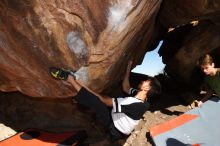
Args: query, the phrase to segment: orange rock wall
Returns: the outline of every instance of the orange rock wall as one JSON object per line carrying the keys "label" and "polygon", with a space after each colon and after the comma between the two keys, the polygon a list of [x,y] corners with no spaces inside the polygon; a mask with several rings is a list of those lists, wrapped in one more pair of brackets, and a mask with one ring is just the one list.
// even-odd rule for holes
{"label": "orange rock wall", "polygon": [[99,92],[107,88],[111,87],[112,84],[121,80],[128,60],[133,57],[136,63],[141,61],[147,48],[153,43],[156,37],[151,37],[157,28],[155,23],[156,15],[160,7],[161,0],[151,0],[147,1],[137,0],[120,1],[116,0],[96,0],[95,2],[86,0],[57,0],[59,1],[50,0],[46,1],[42,0],[26,0],[22,1],[12,0],[4,0],[0,2],[0,61],[0,90],[6,92],[15,91],[19,91],[27,95],[37,97],[42,97],[63,98],[75,95],[75,91],[69,86],[62,82],[55,80],[48,75],[48,67],[54,66],[77,70],[83,83],[89,86]]}

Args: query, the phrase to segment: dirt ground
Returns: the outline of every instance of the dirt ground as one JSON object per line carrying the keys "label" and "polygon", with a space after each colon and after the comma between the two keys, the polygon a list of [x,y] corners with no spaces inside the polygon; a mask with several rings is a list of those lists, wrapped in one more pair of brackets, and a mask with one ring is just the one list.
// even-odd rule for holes
{"label": "dirt ground", "polygon": [[[139,124],[132,133],[127,139],[124,139],[112,144],[112,143],[109,145],[120,146],[152,146],[153,144],[152,140],[149,133],[149,128],[159,124],[163,123],[180,115],[189,110],[191,110],[186,106],[188,105],[183,105],[183,102],[178,97],[170,96],[159,97],[161,98],[151,101],[151,106],[150,110],[145,113],[142,120],[141,120]],[[17,133],[15,131],[9,127],[6,126],[2,123],[0,123],[0,140],[6,139],[7,138]],[[109,142],[108,141],[104,139],[104,140],[98,142],[94,144],[90,144],[90,146],[108,146]]]}
{"label": "dirt ground", "polygon": [[[126,141],[124,144],[124,146],[152,146],[153,144],[153,142],[150,136],[149,129],[150,128],[156,125],[161,124],[174,118],[180,115],[189,110],[190,110],[187,106],[182,104],[181,102],[176,99],[172,99],[166,98],[168,99],[162,99],[157,103],[154,104],[156,105],[152,105],[152,107],[151,111],[147,111],[144,115],[144,117],[131,135]],[[167,104],[170,103],[172,104]]]}

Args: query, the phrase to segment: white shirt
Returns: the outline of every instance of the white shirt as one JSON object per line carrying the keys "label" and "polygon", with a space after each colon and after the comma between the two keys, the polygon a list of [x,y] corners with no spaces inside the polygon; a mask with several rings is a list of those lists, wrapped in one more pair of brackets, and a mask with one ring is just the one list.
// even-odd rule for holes
{"label": "white shirt", "polygon": [[134,129],[136,125],[138,125],[139,122],[141,117],[145,112],[149,106],[149,103],[146,107],[146,104],[142,101],[134,97],[126,97],[124,98],[113,98],[112,100],[113,102],[112,117],[115,127],[121,132],[127,135],[129,135]]}

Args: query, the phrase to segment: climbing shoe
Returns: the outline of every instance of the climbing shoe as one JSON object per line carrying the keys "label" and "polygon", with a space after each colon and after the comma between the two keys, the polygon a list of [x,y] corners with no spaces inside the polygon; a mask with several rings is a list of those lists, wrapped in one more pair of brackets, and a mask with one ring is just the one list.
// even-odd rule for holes
{"label": "climbing shoe", "polygon": [[74,74],[75,72],[71,70],[68,70],[61,68],[52,67],[49,69],[50,73],[54,78],[63,80],[67,80],[68,76],[68,75],[72,75],[74,78],[75,79],[76,78]]}

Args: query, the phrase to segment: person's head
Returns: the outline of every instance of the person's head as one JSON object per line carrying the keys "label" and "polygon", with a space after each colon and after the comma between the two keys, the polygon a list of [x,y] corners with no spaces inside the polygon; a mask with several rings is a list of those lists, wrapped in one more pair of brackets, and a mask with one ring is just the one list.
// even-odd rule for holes
{"label": "person's head", "polygon": [[160,83],[157,79],[153,77],[149,77],[148,79],[143,81],[138,85],[138,89],[141,91],[145,91],[147,92],[147,96],[148,98],[156,95],[160,93],[161,91],[161,87]]}
{"label": "person's head", "polygon": [[199,59],[199,65],[202,71],[207,75],[214,75],[215,69],[215,65],[213,61],[213,58],[208,54],[207,54],[203,56]]}

